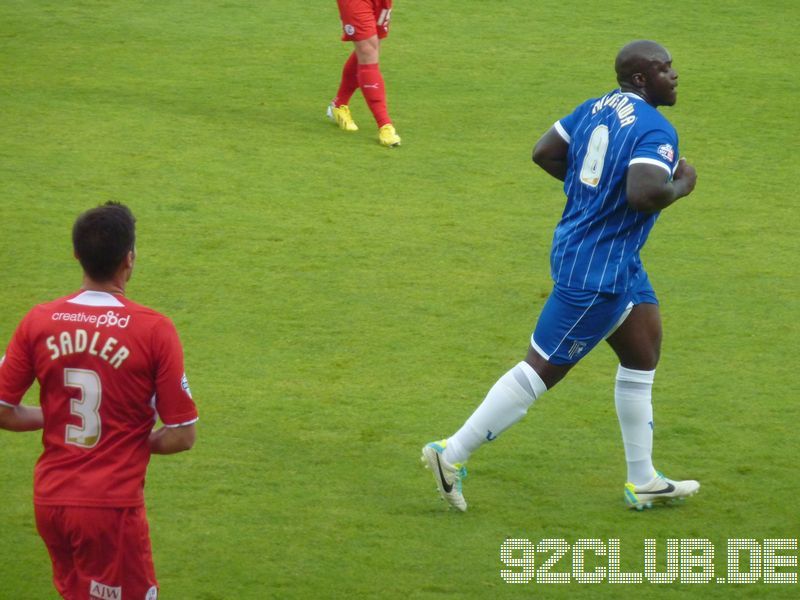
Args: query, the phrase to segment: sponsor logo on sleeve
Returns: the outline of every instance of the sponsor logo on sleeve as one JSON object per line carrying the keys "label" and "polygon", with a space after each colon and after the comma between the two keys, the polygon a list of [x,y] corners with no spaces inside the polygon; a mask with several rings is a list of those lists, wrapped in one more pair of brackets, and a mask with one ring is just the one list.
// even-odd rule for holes
{"label": "sponsor logo on sleeve", "polygon": [[191,399],[192,396],[191,391],[189,386],[187,377],[185,373],[184,373],[181,379],[181,386],[182,388]]}
{"label": "sponsor logo on sleeve", "polygon": [[658,147],[657,152],[659,155],[671,163],[674,159],[674,155],[675,155],[673,146],[670,144],[663,144]]}

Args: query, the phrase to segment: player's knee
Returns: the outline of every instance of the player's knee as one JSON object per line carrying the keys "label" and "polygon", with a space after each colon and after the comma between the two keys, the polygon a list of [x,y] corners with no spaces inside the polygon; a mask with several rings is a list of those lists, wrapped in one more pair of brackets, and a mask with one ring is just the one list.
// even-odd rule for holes
{"label": "player's knee", "polygon": [[372,37],[367,39],[354,42],[356,54],[359,64],[373,64],[379,62],[379,44],[377,36]]}
{"label": "player's knee", "polygon": [[565,376],[573,365],[556,365],[551,363],[539,354],[534,348],[530,347],[525,360],[533,369],[544,384],[548,390],[555,386]]}
{"label": "player's knee", "polygon": [[628,369],[643,371],[651,371],[656,369],[659,359],[659,350],[655,350],[651,352],[639,353],[637,355],[633,356],[620,357],[620,364],[624,367]]}
{"label": "player's knee", "polygon": [[657,366],[660,359],[661,342],[661,338],[660,333],[656,338],[655,342],[650,350],[648,360],[649,365],[647,369],[643,370],[654,370]]}

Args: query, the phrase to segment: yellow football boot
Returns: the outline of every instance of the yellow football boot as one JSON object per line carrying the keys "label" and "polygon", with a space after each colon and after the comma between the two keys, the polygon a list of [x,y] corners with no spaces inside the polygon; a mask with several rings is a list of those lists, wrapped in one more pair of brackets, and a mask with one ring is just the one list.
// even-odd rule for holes
{"label": "yellow football boot", "polygon": [[341,105],[336,107],[332,104],[328,106],[327,113],[328,118],[336,122],[340,129],[347,131],[358,131],[358,127],[353,120],[349,107],[346,105]]}
{"label": "yellow football boot", "polygon": [[401,138],[397,133],[393,125],[389,123],[382,126],[379,130],[379,141],[382,146],[393,147],[401,145]]}

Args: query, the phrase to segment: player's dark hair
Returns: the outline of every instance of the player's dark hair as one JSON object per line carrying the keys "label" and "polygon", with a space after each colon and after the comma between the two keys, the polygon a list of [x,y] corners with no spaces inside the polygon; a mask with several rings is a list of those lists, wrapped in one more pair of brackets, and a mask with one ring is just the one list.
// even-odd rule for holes
{"label": "player's dark hair", "polygon": [[135,248],[135,218],[127,206],[110,201],[102,205],[84,212],[76,220],[72,230],[72,236],[74,252],[86,274],[94,281],[103,282],[111,279],[129,252]]}

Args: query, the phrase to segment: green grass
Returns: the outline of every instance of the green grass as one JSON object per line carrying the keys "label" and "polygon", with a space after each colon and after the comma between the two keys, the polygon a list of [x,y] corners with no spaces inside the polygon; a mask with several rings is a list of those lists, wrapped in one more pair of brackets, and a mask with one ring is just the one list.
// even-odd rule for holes
{"label": "green grass", "polygon": [[[189,379],[201,411],[198,444],[188,455],[152,459],[146,490],[155,557],[164,599],[284,598],[618,597],[617,585],[508,585],[501,578],[500,546],[506,538],[620,539],[623,570],[642,571],[643,539],[705,538],[717,545],[717,568],[724,572],[727,538],[797,538],[798,375],[791,359],[799,337],[796,198],[797,94],[795,27],[800,11],[792,1],[678,2],[668,6],[625,0],[589,7],[584,2],[399,2],[382,58],[392,114],[405,145],[392,151],[381,149],[360,95],[351,104],[361,132],[345,135],[323,119],[345,57],[334,2],[136,2],[5,0],[0,6],[0,346],[31,305],[74,290],[80,281],[69,243],[69,228],[78,212],[111,198],[129,203],[139,219],[139,261],[128,295],[172,316],[184,341]],[[699,478],[703,492],[680,507],[635,514],[624,510],[620,494],[626,470],[613,405],[614,356],[600,347],[499,441],[474,456],[466,486],[469,513],[446,513],[428,474],[415,464],[422,443],[454,432],[497,378],[524,355],[532,326],[549,288],[548,253],[553,227],[564,205],[560,186],[530,163],[530,149],[540,134],[582,100],[613,87],[613,55],[626,41],[641,37],[658,39],[671,50],[680,76],[679,103],[665,112],[681,134],[681,149],[700,173],[696,192],[662,214],[643,257],[662,303],[665,338],[655,391],[657,465],[673,476]],[[41,447],[37,436],[0,433],[0,525],[6,558],[0,583],[0,599],[54,599],[48,559],[32,523],[31,472]],[[672,585],[635,588],[651,595],[797,597],[796,585]]]}

